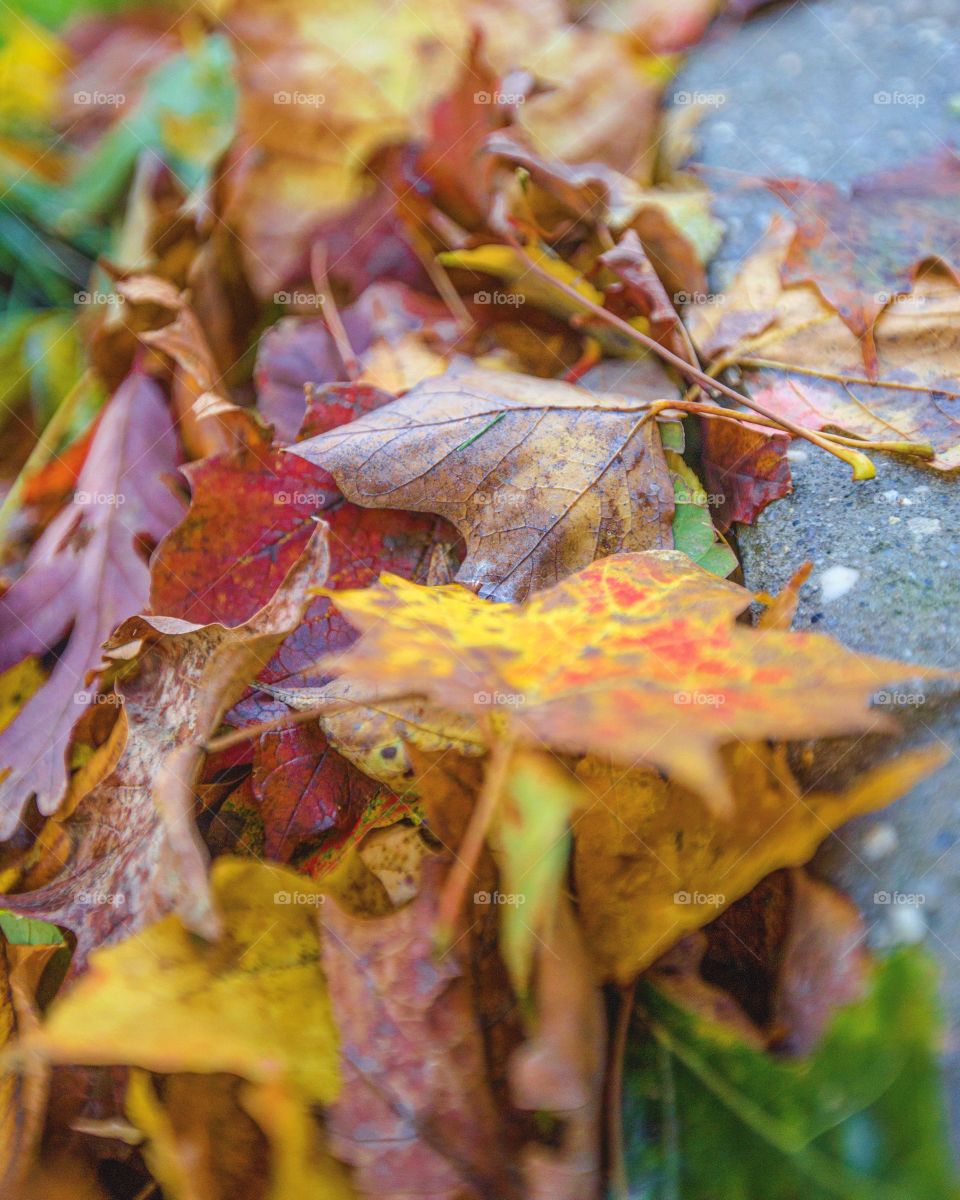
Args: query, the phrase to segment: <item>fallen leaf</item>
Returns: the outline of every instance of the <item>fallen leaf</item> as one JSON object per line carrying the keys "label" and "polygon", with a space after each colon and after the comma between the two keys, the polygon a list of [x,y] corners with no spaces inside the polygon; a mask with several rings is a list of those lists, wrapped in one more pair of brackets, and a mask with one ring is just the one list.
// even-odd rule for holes
{"label": "fallen leaf", "polygon": [[732,810],[732,799],[718,751],[724,743],[770,737],[788,740],[880,728],[886,722],[865,704],[884,680],[943,673],[850,652],[823,634],[752,630],[734,620],[753,599],[749,591],[708,573],[674,550],[606,557],[519,606],[481,600],[460,585],[426,588],[389,575],[369,589],[327,594],[364,636],[326,662],[331,671],[375,683],[383,696],[421,696],[458,714],[495,716],[499,730],[526,744],[574,754],[592,753],[629,766],[643,762],[667,772],[675,782],[699,793],[716,812]]}
{"label": "fallen leaf", "polygon": [[549,1112],[563,1123],[558,1147],[528,1146],[524,1154],[525,1195],[531,1200],[579,1200],[599,1194],[602,1096],[606,1039],[602,994],[593,973],[584,941],[568,900],[559,904],[555,922],[546,934],[538,954],[538,1013],[531,1039],[516,1051],[509,1065],[513,1101],[522,1109]]}
{"label": "fallen leaf", "polygon": [[[187,925],[208,935],[216,929],[207,880],[206,855],[193,823],[195,777],[202,755],[202,740],[211,735],[225,710],[244,691],[284,636],[298,623],[307,601],[306,590],[326,575],[327,551],[324,530],[320,530],[267,604],[245,624],[232,629],[219,624],[197,626],[172,617],[136,617],[124,622],[107,647],[136,671],[120,688],[129,737],[114,771],[65,821],[70,856],[52,881],[36,890],[0,897],[0,903],[21,915],[38,917],[70,928],[78,939],[72,970],[81,970],[91,949],[128,936],[172,909],[179,911]],[[64,853],[54,842],[54,854]]]}
{"label": "fallen leaf", "polygon": [[706,813],[697,795],[651,771],[621,771],[587,758],[576,771],[592,800],[574,823],[574,875],[588,946],[604,977],[628,983],[686,933],[712,920],[774,870],[807,862],[828,833],[852,817],[887,805],[944,762],[940,752],[927,750],[903,754],[891,764],[875,768],[844,792],[803,792],[791,775],[784,750],[738,743],[724,751],[724,764],[733,789],[737,820],[727,821]]}
{"label": "fallen leaf", "polygon": [[702,466],[706,491],[716,499],[711,515],[723,532],[736,522],[752,524],[763,508],[792,491],[790,465],[786,455],[791,440],[788,435],[770,432],[748,424],[704,416],[700,418]]}
{"label": "fallen leaf", "polygon": [[416,900],[392,915],[372,920],[351,916],[331,904],[323,910],[324,963],[341,1040],[343,1090],[329,1111],[328,1121],[333,1153],[353,1166],[359,1195],[387,1200],[421,1192],[441,1200],[474,1200],[492,1194],[505,1200],[520,1195],[515,1166],[503,1154],[509,1140],[487,1084],[485,1060],[468,979],[454,949],[438,960],[434,953],[432,931],[438,862],[424,863],[424,886]]}
{"label": "fallen leaf", "polygon": [[97,694],[87,688],[87,674],[98,665],[101,644],[119,622],[145,606],[149,575],[143,547],[159,541],[183,512],[168,483],[178,461],[174,431],[159,388],[143,375],[133,374],[121,386],[102,415],[71,504],[47,528],[28,557],[23,575],[0,601],[3,650],[0,669],[7,669],[29,655],[51,652],[64,637],[68,640],[46,684],[35,693],[0,737],[0,838],[13,835],[25,804],[34,795],[40,813],[49,816],[57,809],[68,785],[67,755],[72,729]]}
{"label": "fallen leaf", "polygon": [[877,374],[865,375],[860,343],[841,318],[809,283],[783,287],[779,274],[788,242],[788,231],[776,226],[755,255],[749,259],[717,305],[702,305],[690,313],[691,335],[704,355],[719,355],[717,362],[740,367],[750,395],[769,410],[810,428],[839,430],[854,437],[910,453],[941,471],[960,466],[960,453],[955,412],[959,395],[956,380],[960,372],[960,339],[957,320],[960,292],[954,278],[933,269],[914,282],[910,296],[890,301],[872,327]]}
{"label": "fallen leaf", "polygon": [[812,283],[861,343],[864,366],[872,377],[876,375],[877,361],[873,327],[879,314],[892,299],[909,291],[924,261],[935,258],[948,267],[959,284],[957,261],[952,251],[960,235],[957,202],[960,191],[960,157],[952,150],[945,149],[909,164],[857,179],[846,195],[831,183],[800,180],[769,183],[771,190],[790,204],[799,221],[780,271],[784,284]]}
{"label": "fallen leaf", "polygon": [[673,494],[654,422],[641,423],[648,399],[588,393],[566,384],[474,368],[423,382],[402,399],[329,433],[289,448],[291,452],[331,471],[347,497],[355,503],[437,513],[453,523],[467,539],[467,556],[456,578],[488,597],[517,600],[608,553],[669,545]]}
{"label": "fallen leaf", "polygon": [[[631,1181],[662,1173],[672,1180],[673,1194],[683,1200],[710,1200],[718,1194],[773,1200],[799,1194],[820,1198],[891,1196],[933,1200],[957,1194],[937,1076],[937,1021],[932,965],[916,950],[903,950],[875,968],[866,999],[837,1012],[812,1055],[798,1060],[774,1058],[736,1035],[735,1031],[689,1013],[648,984],[641,991],[642,1008],[654,1036],[636,1043],[630,1057],[625,1125],[633,1132],[627,1166]],[[851,1153],[851,1146],[858,1146],[868,1130],[870,1154]]]}
{"label": "fallen leaf", "polygon": [[95,952],[88,973],[52,1006],[42,1027],[24,1041],[25,1050],[52,1062],[100,1065],[134,1065],[155,1072],[229,1073],[254,1082],[285,1081],[303,1101],[330,1104],[341,1088],[336,1035],[324,973],[315,904],[296,902],[320,895],[313,883],[282,868],[235,858],[221,858],[212,867],[211,886],[224,931],[218,940],[210,943],[193,935],[177,916],[171,914],[120,944]]}

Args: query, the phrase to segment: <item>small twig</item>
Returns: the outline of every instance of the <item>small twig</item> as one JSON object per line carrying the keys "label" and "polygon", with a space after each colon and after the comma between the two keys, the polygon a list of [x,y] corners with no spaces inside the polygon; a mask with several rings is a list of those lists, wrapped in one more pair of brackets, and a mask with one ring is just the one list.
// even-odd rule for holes
{"label": "small twig", "polygon": [[513,748],[513,741],[507,737],[498,737],[493,743],[481,792],[475,804],[465,833],[457,852],[456,860],[446,880],[439,900],[436,936],[441,948],[449,945],[455,925],[467,891],[470,878],[474,875],[488,830],[503,792]]}
{"label": "small twig", "polygon": [[264,733],[292,727],[330,715],[358,707],[357,701],[347,700],[336,700],[327,702],[308,709],[289,712],[269,721],[244,727],[208,740],[202,745],[207,753],[216,753],[257,737]]}
{"label": "small twig", "polygon": [[327,271],[327,253],[325,243],[321,241],[314,244],[311,254],[311,273],[315,286],[323,297],[323,313],[324,319],[333,338],[346,373],[351,382],[356,382],[362,371],[358,357],[354,351],[342,322],[332,291]]}
{"label": "small twig", "polygon": [[756,369],[771,369],[819,378],[838,383],[923,393],[935,392],[952,399],[960,399],[960,393],[921,384],[911,384],[890,380],[872,379],[862,376],[849,375],[800,366],[764,358],[740,357],[733,359],[739,365]]}

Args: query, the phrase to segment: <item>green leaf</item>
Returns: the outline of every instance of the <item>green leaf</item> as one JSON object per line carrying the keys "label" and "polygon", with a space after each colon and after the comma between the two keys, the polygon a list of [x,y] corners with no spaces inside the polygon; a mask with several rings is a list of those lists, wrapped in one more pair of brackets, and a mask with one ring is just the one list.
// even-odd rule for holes
{"label": "green leaf", "polygon": [[934,968],[923,952],[912,948],[895,953],[875,969],[869,994],[862,1002],[839,1011],[816,1051],[806,1059],[780,1059],[746,1044],[732,1032],[680,1008],[648,983],[640,995],[652,1034],[633,1050],[625,1092],[625,1128],[632,1196],[653,1200],[943,1200],[960,1195],[950,1158],[937,1061],[937,1021]]}
{"label": "green leaf", "polygon": [[7,910],[0,909],[0,930],[10,945],[43,945],[64,944],[64,937],[55,926],[41,920],[21,917]]}
{"label": "green leaf", "polygon": [[665,457],[673,479],[675,492],[675,510],[673,522],[674,545],[705,570],[721,577],[727,577],[737,566],[736,556],[727,544],[721,540],[713,524],[709,509],[709,499],[698,477],[678,453],[665,447]]}

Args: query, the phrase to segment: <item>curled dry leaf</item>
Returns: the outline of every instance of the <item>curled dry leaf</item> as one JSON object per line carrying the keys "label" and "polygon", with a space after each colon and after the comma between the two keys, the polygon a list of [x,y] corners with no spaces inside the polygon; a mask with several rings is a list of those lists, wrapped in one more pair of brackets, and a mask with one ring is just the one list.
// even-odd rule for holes
{"label": "curled dry leaf", "polygon": [[97,694],[87,688],[87,676],[99,664],[101,643],[120,621],[144,608],[150,581],[143,548],[159,541],[181,516],[182,508],[170,485],[177,463],[177,442],[161,391],[151,380],[136,372],[128,377],[102,413],[71,503],[48,526],[26,561],[24,573],[0,600],[0,669],[7,669],[29,655],[51,652],[66,638],[53,672],[0,737],[0,839],[14,834],[25,803],[34,795],[41,815],[51,815],[62,801],[68,785],[67,755],[73,728]]}
{"label": "curled dry leaf", "polygon": [[337,673],[375,683],[384,695],[418,695],[460,714],[496,716],[497,729],[524,743],[574,754],[595,754],[626,765],[646,762],[702,796],[717,812],[731,812],[733,795],[717,750],[726,743],[767,737],[789,740],[889,727],[886,719],[866,706],[871,694],[886,681],[946,673],[850,652],[824,634],[753,630],[735,621],[753,597],[746,589],[711,575],[674,550],[604,558],[519,606],[483,601],[459,585],[426,588],[389,575],[369,589],[329,594],[364,637],[327,662]]}
{"label": "curled dry leaf", "polygon": [[517,599],[548,586],[604,554],[672,545],[673,491],[655,422],[643,420],[651,398],[589,393],[564,383],[473,367],[425,381],[401,399],[336,430],[290,448],[291,452],[331,471],[347,498],[358,504],[439,513],[458,528],[467,542],[467,556],[456,578],[493,599]]}
{"label": "curled dry leaf", "polygon": [[189,926],[209,935],[217,926],[210,904],[205,854],[193,823],[195,773],[202,757],[202,743],[301,617],[308,602],[308,589],[325,577],[328,561],[325,529],[320,529],[278,588],[276,596],[245,624],[232,629],[219,624],[200,626],[170,617],[135,617],[122,624],[107,646],[136,673],[120,685],[129,738],[114,771],[65,821],[70,855],[54,881],[34,891],[2,897],[1,903],[16,912],[66,926],[77,935],[73,970],[81,970],[91,949],[129,935],[175,907]]}
{"label": "curled dry leaf", "polygon": [[784,284],[808,283],[813,285],[861,343],[863,362],[871,376],[878,374],[874,327],[878,314],[897,296],[908,293],[925,261],[937,258],[948,267],[958,284],[956,244],[960,237],[958,202],[960,198],[960,155],[947,148],[909,164],[858,179],[846,195],[831,183],[803,181],[772,181],[769,188],[792,205],[799,221],[780,271]]}

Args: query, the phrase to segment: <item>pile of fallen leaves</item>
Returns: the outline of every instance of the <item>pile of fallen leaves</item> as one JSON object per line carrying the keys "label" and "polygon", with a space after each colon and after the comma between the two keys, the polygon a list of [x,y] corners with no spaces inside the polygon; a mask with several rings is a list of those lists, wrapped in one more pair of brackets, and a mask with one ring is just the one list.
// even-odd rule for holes
{"label": "pile of fallen leaves", "polygon": [[[939,1097],[937,1023],[929,962],[915,949],[873,960],[851,901],[801,868],[846,819],[890,803],[943,761],[941,748],[898,751],[880,688],[951,686],[942,671],[858,654],[815,632],[789,632],[804,568],[777,598],[737,584],[736,529],[790,490],[790,441],[800,437],[867,480],[884,454],[906,454],[940,472],[958,467],[960,283],[955,264],[960,161],[949,153],[840,192],[803,181],[767,180],[786,208],[726,294],[710,294],[704,269],[722,236],[704,183],[682,167],[696,112],[667,106],[679,55],[718,21],[740,19],[753,5],[692,0],[589,6],[497,0],[382,5],[369,0],[226,0],[211,6],[44,5],[42,23],[8,8],[2,34],[0,273],[8,300],[0,325],[4,442],[0,630],[0,1194],[13,1200],[350,1200],[505,1200],[874,1198],[936,1200],[955,1193]],[[823,740],[878,732],[884,758],[843,780],[820,766]]]}

